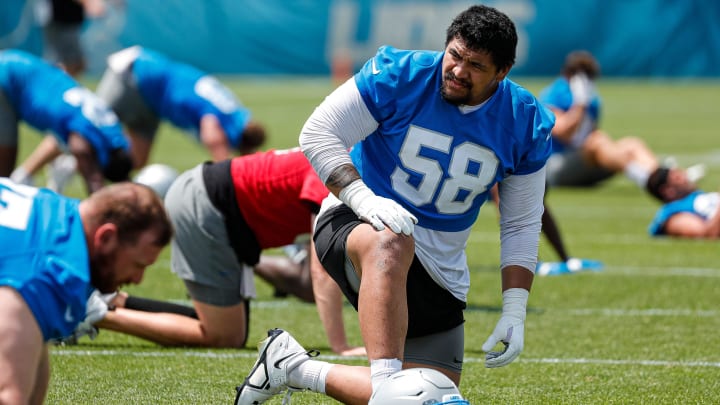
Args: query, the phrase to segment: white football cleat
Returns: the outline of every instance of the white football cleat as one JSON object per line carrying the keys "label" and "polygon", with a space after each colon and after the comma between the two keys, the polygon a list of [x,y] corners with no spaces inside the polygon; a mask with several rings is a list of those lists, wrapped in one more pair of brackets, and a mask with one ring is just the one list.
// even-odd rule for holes
{"label": "white football cleat", "polygon": [[306,248],[307,245],[303,243],[293,243],[295,244],[285,245],[282,249],[285,254],[293,263],[298,264],[302,263],[308,256],[308,252]]}
{"label": "white football cleat", "polygon": [[[286,331],[277,328],[268,331],[268,337],[262,341],[259,347],[259,357],[248,376],[242,385],[236,388],[237,394],[234,405],[250,405],[261,404],[273,396],[288,389],[288,395],[295,391],[299,391],[302,389],[288,386],[288,374],[302,363],[319,354],[316,350],[307,351]],[[286,404],[287,397],[282,401]]]}

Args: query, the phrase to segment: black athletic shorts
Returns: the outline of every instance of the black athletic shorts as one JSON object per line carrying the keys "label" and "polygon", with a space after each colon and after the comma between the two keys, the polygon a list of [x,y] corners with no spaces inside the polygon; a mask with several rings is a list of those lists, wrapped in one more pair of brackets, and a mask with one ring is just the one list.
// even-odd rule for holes
{"label": "black athletic shorts", "polygon": [[[410,269],[407,282],[408,318],[408,327],[407,338],[414,338],[445,331],[456,327],[464,322],[463,311],[466,307],[466,303],[456,298],[448,291],[436,283],[429,275],[415,255]],[[343,204],[341,204],[322,213],[318,219],[313,238],[318,256],[329,275],[334,279],[350,302],[357,311],[358,305],[358,295],[351,287],[345,272],[345,249],[347,237],[356,226],[363,223],[351,209]]]}

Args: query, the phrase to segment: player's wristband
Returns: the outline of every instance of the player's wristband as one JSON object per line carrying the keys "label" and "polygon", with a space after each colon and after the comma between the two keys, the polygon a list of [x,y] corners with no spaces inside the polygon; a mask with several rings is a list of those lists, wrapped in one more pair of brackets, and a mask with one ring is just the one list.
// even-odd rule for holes
{"label": "player's wristband", "polygon": [[520,319],[525,320],[527,303],[529,295],[529,291],[523,288],[510,288],[502,292],[503,302],[503,315],[509,315]]}
{"label": "player's wristband", "polygon": [[341,190],[338,196],[338,198],[355,212],[357,213],[359,208],[364,200],[376,196],[365,184],[361,179],[357,179]]}

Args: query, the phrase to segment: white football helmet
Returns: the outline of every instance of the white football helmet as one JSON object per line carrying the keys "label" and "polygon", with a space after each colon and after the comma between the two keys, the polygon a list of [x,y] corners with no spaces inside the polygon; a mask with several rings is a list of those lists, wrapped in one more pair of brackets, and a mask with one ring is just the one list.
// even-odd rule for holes
{"label": "white football helmet", "polygon": [[440,372],[429,368],[410,368],[395,373],[382,382],[370,399],[368,405],[396,405],[409,404],[432,405],[469,405],[469,402],[462,397],[458,388],[449,378]]}
{"label": "white football helmet", "polygon": [[134,182],[146,185],[155,191],[158,196],[163,199],[174,180],[178,177],[178,172],[173,168],[167,165],[161,164],[151,164],[141,169],[136,175],[133,180]]}

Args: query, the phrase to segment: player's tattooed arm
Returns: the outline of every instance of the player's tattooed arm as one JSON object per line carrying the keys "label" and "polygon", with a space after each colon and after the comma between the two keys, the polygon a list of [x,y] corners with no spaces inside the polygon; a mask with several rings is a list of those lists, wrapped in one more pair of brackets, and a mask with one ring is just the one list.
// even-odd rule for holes
{"label": "player's tattooed arm", "polygon": [[336,195],[339,195],[340,191],[347,186],[360,178],[360,176],[356,168],[350,164],[343,164],[335,169],[330,175],[326,181],[326,185],[331,192]]}

